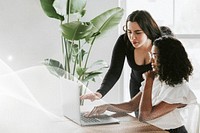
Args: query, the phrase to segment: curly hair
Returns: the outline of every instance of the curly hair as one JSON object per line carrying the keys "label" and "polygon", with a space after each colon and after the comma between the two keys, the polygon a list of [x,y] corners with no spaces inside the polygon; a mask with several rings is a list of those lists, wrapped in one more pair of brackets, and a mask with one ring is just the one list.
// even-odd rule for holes
{"label": "curly hair", "polygon": [[160,28],[162,36],[166,36],[164,35],[170,36],[174,36],[174,34],[171,29],[167,26],[160,26]]}
{"label": "curly hair", "polygon": [[193,67],[188,57],[187,53],[184,47],[181,42],[173,37],[169,36],[164,36],[155,40],[153,44],[154,45],[157,47],[158,51],[158,60],[157,60],[159,64],[158,67],[158,71],[159,79],[161,82],[165,82],[167,84],[171,86],[182,83],[184,79],[187,81],[189,80],[189,76],[191,75],[193,71]]}

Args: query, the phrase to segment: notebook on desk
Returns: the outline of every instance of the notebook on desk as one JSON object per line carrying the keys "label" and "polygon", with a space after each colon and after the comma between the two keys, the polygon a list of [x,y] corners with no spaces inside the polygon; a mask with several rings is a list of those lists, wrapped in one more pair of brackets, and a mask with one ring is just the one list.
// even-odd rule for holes
{"label": "notebook on desk", "polygon": [[[85,113],[81,112],[80,105],[80,89],[77,83],[69,80],[64,79],[66,80],[62,80],[61,86],[62,94],[62,95],[63,115],[71,120],[76,123],[82,126],[96,125],[109,124],[114,124],[119,123],[119,120],[110,116],[105,114],[95,117],[89,117],[91,118],[85,117],[82,115]],[[89,109],[88,111],[90,111]]]}

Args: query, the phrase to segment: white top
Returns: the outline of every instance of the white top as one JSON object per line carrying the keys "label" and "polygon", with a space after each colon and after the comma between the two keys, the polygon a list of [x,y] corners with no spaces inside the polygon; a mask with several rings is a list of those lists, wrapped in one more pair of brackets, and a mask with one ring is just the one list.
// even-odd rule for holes
{"label": "white top", "polygon": [[[185,81],[181,84],[176,85],[173,87],[168,85],[163,82],[159,81],[158,77],[156,77],[153,84],[152,93],[152,105],[154,106],[161,102],[162,101],[172,104],[179,103],[187,104],[191,104],[196,103],[196,97],[189,87],[186,81]],[[147,121],[149,123],[163,129],[172,129],[177,128],[183,125],[183,119],[180,112],[183,108],[176,109],[156,119]],[[144,90],[145,81],[143,81],[142,84],[141,88],[140,86],[140,91],[143,92]]]}

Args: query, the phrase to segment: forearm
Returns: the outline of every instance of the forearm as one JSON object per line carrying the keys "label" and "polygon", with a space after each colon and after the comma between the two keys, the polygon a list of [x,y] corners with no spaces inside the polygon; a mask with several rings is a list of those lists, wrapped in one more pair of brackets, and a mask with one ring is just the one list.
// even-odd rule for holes
{"label": "forearm", "polygon": [[131,100],[131,101],[118,104],[106,104],[94,107],[92,111],[86,115],[89,117],[90,117],[94,115],[98,115],[104,113],[106,111],[108,111],[120,113],[130,113],[136,110],[137,109],[138,109],[140,99],[141,95],[141,92],[140,92],[132,99]]}
{"label": "forearm", "polygon": [[126,102],[119,104],[110,104],[108,108],[107,109],[108,111],[117,112],[121,112],[130,113],[136,110],[138,110],[139,106],[140,99],[142,94],[140,91],[137,95],[128,102]]}
{"label": "forearm", "polygon": [[141,97],[139,108],[139,119],[142,121],[146,121],[146,120],[151,118],[148,118],[152,116],[150,115],[153,109],[152,102],[152,93],[153,79],[149,79],[148,81],[147,79],[144,87],[144,90]]}
{"label": "forearm", "polygon": [[114,48],[113,48],[111,61],[109,69],[104,78],[100,88],[100,89],[96,91],[102,94],[103,97],[106,93],[107,95],[107,92],[111,90],[111,89],[115,84],[118,80],[122,72],[122,71],[124,64],[126,54],[125,49],[125,47],[124,36],[120,36],[115,44]]}
{"label": "forearm", "polygon": [[108,93],[118,80],[120,76],[122,71],[123,65],[124,62],[120,62],[119,64],[121,65],[114,64],[114,66],[112,62],[111,65],[111,66],[105,76],[101,85],[101,87],[96,91],[102,94],[102,96],[106,95]]}
{"label": "forearm", "polygon": [[109,105],[107,109],[108,111],[120,113],[130,113],[134,111],[130,103],[128,102],[120,104],[109,104]]}

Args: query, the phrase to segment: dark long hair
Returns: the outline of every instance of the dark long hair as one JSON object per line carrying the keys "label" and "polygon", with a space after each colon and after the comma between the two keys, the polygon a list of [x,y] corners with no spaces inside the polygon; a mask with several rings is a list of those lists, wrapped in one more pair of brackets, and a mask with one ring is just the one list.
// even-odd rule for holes
{"label": "dark long hair", "polygon": [[189,59],[186,51],[181,42],[173,37],[168,36],[164,36],[155,40],[153,44],[154,45],[158,48],[158,60],[157,60],[159,64],[158,67],[158,71],[159,79],[167,84],[171,86],[182,83],[184,78],[187,82],[189,80],[189,76],[192,74],[193,68],[193,67]]}
{"label": "dark long hair", "polygon": [[[157,24],[150,14],[147,11],[143,10],[137,10],[133,12],[127,17],[126,24],[126,26],[124,28],[125,32],[127,27],[127,22],[129,21],[133,22],[137,22],[140,27],[144,32],[151,41],[152,39],[152,43],[157,37],[158,39],[161,35],[160,29],[159,28]],[[127,35],[126,36],[127,38]]]}

